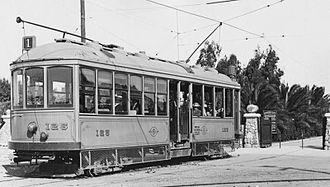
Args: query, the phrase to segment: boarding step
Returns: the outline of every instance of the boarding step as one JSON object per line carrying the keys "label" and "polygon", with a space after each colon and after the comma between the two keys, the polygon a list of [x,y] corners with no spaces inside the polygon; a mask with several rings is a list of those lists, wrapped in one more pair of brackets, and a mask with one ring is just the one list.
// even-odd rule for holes
{"label": "boarding step", "polygon": [[170,152],[170,156],[171,158],[184,157],[191,156],[191,152],[192,152],[191,148],[171,148]]}

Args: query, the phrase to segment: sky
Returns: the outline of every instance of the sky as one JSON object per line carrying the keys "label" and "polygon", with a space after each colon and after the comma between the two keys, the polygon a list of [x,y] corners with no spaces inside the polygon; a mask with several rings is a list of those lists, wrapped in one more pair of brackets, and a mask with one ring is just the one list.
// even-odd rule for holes
{"label": "sky", "polygon": [[[330,93],[330,0],[237,0],[232,2],[212,4],[215,0],[152,0],[171,7],[175,7],[179,10],[172,9],[146,0],[85,0],[86,18],[86,36],[102,43],[119,45],[129,52],[145,51],[148,56],[156,57],[168,60],[186,60],[203,40],[220,24],[214,20],[225,22],[209,39],[220,43],[221,49],[220,58],[234,53],[244,67],[254,55],[256,48],[265,51],[271,45],[280,59],[278,65],[284,72],[282,81],[291,85],[295,84],[326,87],[326,93]],[[0,31],[2,43],[0,47],[0,77],[10,79],[10,69],[9,64],[18,58],[22,53],[22,36],[36,36],[37,46],[53,42],[57,38],[61,38],[63,34],[26,24],[17,24],[15,20],[18,15],[24,20],[45,25],[80,35],[80,0],[11,0],[9,1],[0,1],[0,21],[1,27]],[[190,64],[197,60],[199,51],[192,56]],[[71,38],[79,41],[79,38]]]}

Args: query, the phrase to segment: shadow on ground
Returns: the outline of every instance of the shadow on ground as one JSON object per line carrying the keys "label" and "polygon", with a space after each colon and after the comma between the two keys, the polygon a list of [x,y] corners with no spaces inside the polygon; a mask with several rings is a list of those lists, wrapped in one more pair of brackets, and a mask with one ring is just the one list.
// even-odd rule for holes
{"label": "shadow on ground", "polygon": [[323,147],[321,146],[317,146],[309,145],[307,146],[302,147],[305,148],[309,148],[314,149],[323,150]]}

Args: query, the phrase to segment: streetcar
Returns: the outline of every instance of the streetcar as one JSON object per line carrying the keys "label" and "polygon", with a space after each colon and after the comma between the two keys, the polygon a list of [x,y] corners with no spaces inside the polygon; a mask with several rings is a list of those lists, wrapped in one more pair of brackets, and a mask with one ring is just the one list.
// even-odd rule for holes
{"label": "streetcar", "polygon": [[11,139],[8,144],[9,148],[14,150],[14,166],[27,162],[34,166],[42,161],[70,166],[69,171],[78,174],[84,174],[95,175],[105,170],[119,169],[129,165],[168,160],[183,157],[202,157],[222,156],[234,150],[235,134],[239,134],[240,116],[240,85],[233,79],[223,74],[219,74],[214,68],[206,68],[196,65],[190,65],[184,62],[175,62],[147,56],[145,52],[131,53],[116,45],[101,45],[96,42],[88,42],[84,43],[62,38],[54,42],[33,48],[21,56],[10,65],[12,79],[11,90]]}

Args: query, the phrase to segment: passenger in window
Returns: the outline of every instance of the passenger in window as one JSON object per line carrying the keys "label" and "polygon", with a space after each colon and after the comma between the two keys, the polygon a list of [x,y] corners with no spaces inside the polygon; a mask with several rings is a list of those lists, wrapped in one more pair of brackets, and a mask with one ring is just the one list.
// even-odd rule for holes
{"label": "passenger in window", "polygon": [[223,118],[224,116],[224,109],[222,108],[217,108],[219,109],[215,112],[217,112],[216,115],[218,117],[219,117]]}
{"label": "passenger in window", "polygon": [[196,102],[195,102],[193,106],[193,116],[195,116],[200,117],[201,115],[201,110],[198,108],[200,108],[200,104]]}
{"label": "passenger in window", "polygon": [[135,101],[132,107],[132,109],[136,111],[136,114],[141,114],[141,106],[138,100],[136,101]]}

